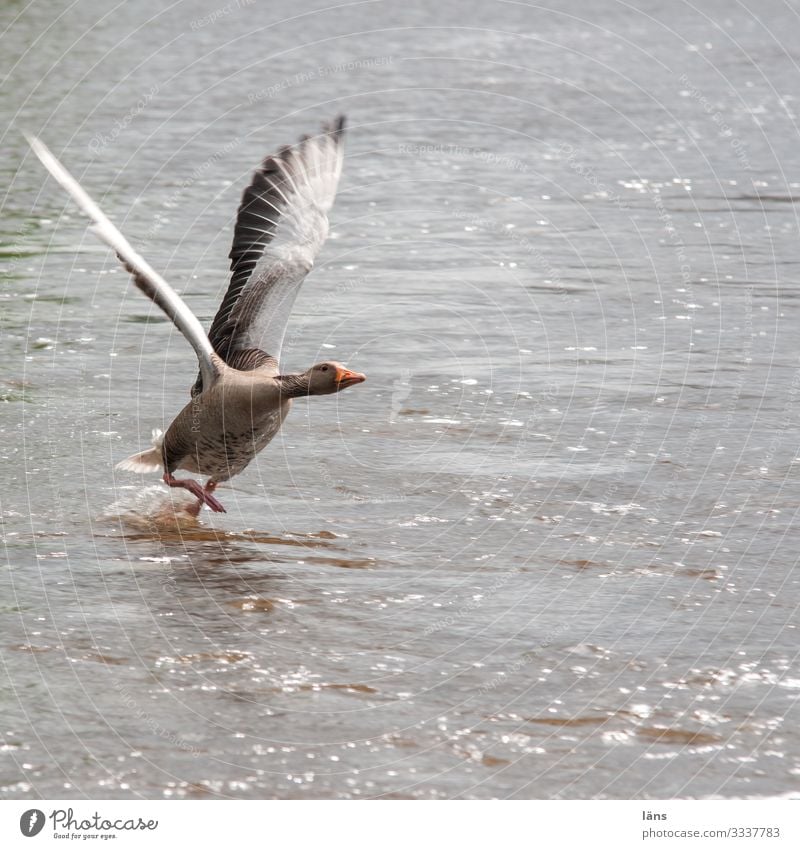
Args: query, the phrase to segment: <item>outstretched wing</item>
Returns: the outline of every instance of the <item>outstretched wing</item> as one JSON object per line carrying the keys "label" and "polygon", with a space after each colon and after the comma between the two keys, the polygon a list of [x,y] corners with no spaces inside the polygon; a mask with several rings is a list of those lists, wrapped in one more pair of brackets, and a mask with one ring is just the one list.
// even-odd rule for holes
{"label": "outstretched wing", "polygon": [[164,311],[190,343],[197,354],[204,387],[209,387],[218,375],[218,370],[213,361],[214,349],[199,321],[186,304],[174,290],[133,248],[122,234],[46,146],[35,137],[26,136],[30,146],[45,167],[70,195],[83,212],[93,221],[92,231],[116,252],[119,259],[131,274],[137,287]]}
{"label": "outstretched wing", "polygon": [[297,145],[284,148],[267,158],[244,193],[238,212],[231,252],[231,282],[209,332],[209,338],[216,352],[227,362],[246,349],[258,349],[279,360],[289,316],[300,287],[328,234],[327,214],[333,203],[343,164],[344,116],[338,116],[315,137],[303,137]]}

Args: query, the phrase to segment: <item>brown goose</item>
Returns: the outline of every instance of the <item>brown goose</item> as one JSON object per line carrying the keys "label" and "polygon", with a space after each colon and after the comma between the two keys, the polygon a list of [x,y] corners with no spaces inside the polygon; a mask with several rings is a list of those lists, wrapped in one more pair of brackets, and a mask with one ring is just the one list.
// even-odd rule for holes
{"label": "brown goose", "polygon": [[[213,511],[226,512],[213,493],[218,484],[243,471],[278,432],[295,398],[336,393],[367,379],[336,362],[322,362],[299,374],[281,374],[278,364],[290,312],[300,287],[328,234],[327,212],[331,209],[342,168],[344,117],[339,116],[314,137],[303,137],[297,145],[285,148],[267,158],[244,193],[238,214],[231,253],[231,282],[208,334],[178,294],[149,266],[42,142],[32,137],[27,140],[46,168],[93,221],[92,230],[115,251],[139,288],[165,312],[192,345],[199,359],[199,375],[191,391],[192,400],[184,407],[163,435],[156,431],[152,448],[121,461],[118,468],[139,472],[163,471],[163,479],[168,486],[185,488],[197,497],[197,512],[204,503]],[[178,468],[209,478],[204,486],[194,479],[179,479],[173,475]]]}

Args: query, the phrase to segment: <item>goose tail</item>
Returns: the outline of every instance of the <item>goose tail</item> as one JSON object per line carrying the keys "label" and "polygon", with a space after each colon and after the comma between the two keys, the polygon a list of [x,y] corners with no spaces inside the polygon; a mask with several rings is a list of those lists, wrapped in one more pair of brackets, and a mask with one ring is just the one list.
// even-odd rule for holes
{"label": "goose tail", "polygon": [[149,449],[131,456],[123,460],[116,465],[116,469],[138,473],[147,473],[159,471],[163,468],[163,461],[162,448],[164,436],[161,430],[155,429],[152,433],[152,447]]}

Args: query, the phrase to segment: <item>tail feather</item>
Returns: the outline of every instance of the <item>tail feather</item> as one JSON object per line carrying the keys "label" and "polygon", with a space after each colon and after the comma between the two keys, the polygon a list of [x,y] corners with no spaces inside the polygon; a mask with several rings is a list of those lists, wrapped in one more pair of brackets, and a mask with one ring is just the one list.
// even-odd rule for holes
{"label": "tail feather", "polygon": [[162,448],[164,436],[161,430],[153,430],[152,435],[152,448],[133,455],[123,460],[116,465],[117,469],[139,473],[146,473],[158,471],[163,468],[163,463]]}

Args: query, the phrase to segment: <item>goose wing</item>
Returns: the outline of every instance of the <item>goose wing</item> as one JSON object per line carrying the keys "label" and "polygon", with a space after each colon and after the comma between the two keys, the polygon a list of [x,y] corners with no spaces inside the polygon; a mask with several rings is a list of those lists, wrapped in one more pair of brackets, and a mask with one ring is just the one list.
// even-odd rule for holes
{"label": "goose wing", "polygon": [[214,349],[200,322],[173,288],[136,252],[127,240],[42,141],[32,136],[26,136],[31,148],[50,173],[61,185],[93,223],[90,229],[115,251],[121,262],[132,275],[135,285],[164,311],[193,347],[198,357],[204,387],[210,386],[218,376],[218,370],[213,361]]}
{"label": "goose wing", "polygon": [[210,329],[209,338],[215,350],[226,362],[248,360],[242,352],[255,349],[279,360],[290,313],[298,292],[328,234],[328,211],[332,207],[343,164],[344,116],[323,125],[320,135],[303,137],[297,145],[283,148],[266,159],[245,191],[238,212],[231,252],[231,282]]}

